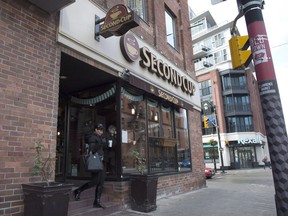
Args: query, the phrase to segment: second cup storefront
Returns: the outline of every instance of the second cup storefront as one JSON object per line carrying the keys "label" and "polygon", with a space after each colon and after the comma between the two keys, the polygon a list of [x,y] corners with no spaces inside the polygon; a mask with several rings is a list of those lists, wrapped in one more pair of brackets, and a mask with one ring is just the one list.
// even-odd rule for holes
{"label": "second cup storefront", "polygon": [[[116,82],[75,93],[72,95],[60,97],[60,101],[58,123],[58,134],[57,153],[59,160],[57,173],[58,178],[73,179],[85,178],[89,176],[85,171],[82,158],[86,151],[85,135],[93,132],[93,127],[96,122],[102,123],[107,130],[110,125],[115,125],[117,135],[112,147],[105,149],[104,161],[106,166],[106,172],[108,179],[120,179],[127,174],[131,174],[136,172],[134,161],[130,154],[134,150],[138,151],[143,157],[147,158],[147,173],[163,173],[189,170],[192,168],[179,169],[179,163],[184,160],[191,160],[190,149],[188,121],[188,110],[153,94],[159,92],[168,96],[168,94],[154,86],[147,83],[143,83],[139,86],[147,86],[141,89],[135,87],[130,84],[142,82],[132,76],[130,82],[124,81],[120,79]],[[183,102],[173,97],[176,101],[185,106]],[[150,92],[147,92],[145,88],[149,88]]]}

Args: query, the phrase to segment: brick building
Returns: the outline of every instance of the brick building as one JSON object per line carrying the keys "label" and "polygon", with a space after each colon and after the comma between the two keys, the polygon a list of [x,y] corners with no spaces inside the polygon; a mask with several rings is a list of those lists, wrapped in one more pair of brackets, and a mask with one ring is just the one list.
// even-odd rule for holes
{"label": "brick building", "polygon": [[[256,168],[263,165],[262,159],[265,155],[269,155],[267,140],[257,81],[253,74],[254,68],[252,63],[247,68],[232,69],[232,65],[229,46],[230,32],[234,21],[217,24],[208,10],[192,18],[191,25],[196,27],[192,29],[193,49],[196,76],[199,83],[201,101],[203,113],[202,118],[206,117],[212,120],[217,118],[217,122],[219,127],[219,138],[215,126],[215,122],[210,121],[208,127],[203,128],[203,134],[202,139],[206,166],[229,169]],[[217,146],[211,145],[210,140],[217,140]],[[223,157],[223,164],[221,161],[221,152]],[[205,109],[205,105],[209,105],[208,109]],[[215,106],[215,111],[212,107]]]}
{"label": "brick building", "polygon": [[[23,215],[23,192],[20,184],[39,181],[40,177],[32,176],[32,165],[35,154],[31,149],[38,140],[46,146],[45,153],[56,157],[55,168],[55,181],[71,182],[77,185],[90,178],[84,170],[82,158],[86,150],[85,135],[90,132],[94,123],[99,122],[105,126],[114,125],[117,129],[117,139],[114,147],[105,151],[106,179],[104,193],[109,200],[119,204],[129,205],[129,175],[136,173],[135,164],[128,154],[133,150],[138,150],[147,160],[146,172],[152,175],[158,175],[158,198],[186,192],[205,186],[201,125],[201,112],[200,97],[192,62],[192,46],[187,0],[143,1],[92,1],[86,0],[66,1],[53,1],[47,5],[42,1],[38,1],[38,7],[28,0],[9,1],[2,0],[0,6],[0,88],[1,92],[0,133],[0,215]],[[95,21],[106,16],[110,9],[119,4],[123,4],[134,10],[139,16],[139,26],[119,35],[106,38],[102,36],[95,37]],[[192,161],[190,167],[181,167],[182,160]],[[59,6],[55,2],[65,3]],[[91,209],[91,203],[86,208]],[[73,215],[72,209],[68,215]]]}

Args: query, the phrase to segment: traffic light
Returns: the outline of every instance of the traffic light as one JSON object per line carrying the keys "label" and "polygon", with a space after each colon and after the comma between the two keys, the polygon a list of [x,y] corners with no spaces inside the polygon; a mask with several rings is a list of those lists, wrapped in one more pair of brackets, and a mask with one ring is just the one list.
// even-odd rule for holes
{"label": "traffic light", "polygon": [[204,128],[209,128],[209,120],[205,115],[203,118],[204,126]]}
{"label": "traffic light", "polygon": [[232,36],[232,37],[229,41],[230,51],[232,62],[232,66],[234,70],[243,66],[247,67],[250,63],[252,59],[252,57],[251,50],[247,50],[250,45],[249,41],[249,37],[247,35],[243,36]]}

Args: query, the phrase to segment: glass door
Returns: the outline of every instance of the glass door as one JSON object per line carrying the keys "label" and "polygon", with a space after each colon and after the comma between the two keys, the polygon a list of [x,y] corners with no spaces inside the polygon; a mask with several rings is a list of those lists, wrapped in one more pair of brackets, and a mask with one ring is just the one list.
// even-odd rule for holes
{"label": "glass door", "polygon": [[241,147],[243,148],[239,149],[238,154],[239,152],[239,156],[240,164],[241,168],[252,168],[252,152],[250,148],[251,147]]}
{"label": "glass door", "polygon": [[108,128],[112,126],[117,131],[116,127],[117,125],[117,113],[115,91],[111,91],[111,87],[107,86],[97,90],[90,90],[83,92],[77,94],[77,98],[72,96],[65,100],[60,96],[58,116],[57,151],[56,155],[57,159],[56,164],[56,180],[74,179],[90,177],[90,173],[85,172],[83,157],[88,151],[88,144],[85,138],[88,135],[94,132],[94,126],[98,123],[103,124],[105,129],[103,135],[103,139],[105,140],[104,155],[104,162],[106,174],[107,176],[116,177],[116,169],[118,157],[116,153],[117,145],[116,132],[113,140],[112,147],[108,147],[108,140],[111,140],[111,136],[108,132]]}

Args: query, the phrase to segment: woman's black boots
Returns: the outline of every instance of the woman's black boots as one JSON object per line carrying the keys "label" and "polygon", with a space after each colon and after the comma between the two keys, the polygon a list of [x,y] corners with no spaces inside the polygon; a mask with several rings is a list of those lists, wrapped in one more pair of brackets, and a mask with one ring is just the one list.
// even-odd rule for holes
{"label": "woman's black boots", "polygon": [[80,200],[80,195],[81,191],[79,189],[75,189],[77,190],[73,190],[75,191],[73,192],[75,200],[78,201]]}
{"label": "woman's black boots", "polygon": [[98,186],[97,188],[96,186],[95,195],[95,199],[93,205],[94,208],[101,208],[105,209],[107,207],[101,203],[100,200],[103,189],[103,186]]}

